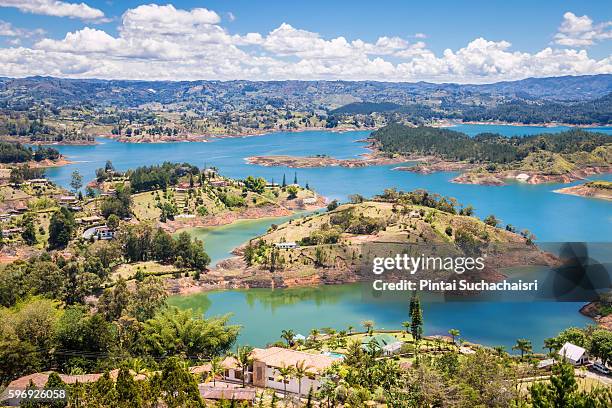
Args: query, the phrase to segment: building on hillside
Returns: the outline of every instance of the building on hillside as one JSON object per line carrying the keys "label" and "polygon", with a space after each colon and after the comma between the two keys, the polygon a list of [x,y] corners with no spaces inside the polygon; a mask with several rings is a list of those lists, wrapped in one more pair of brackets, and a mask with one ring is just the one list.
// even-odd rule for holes
{"label": "building on hillside", "polygon": [[568,342],[566,342],[558,352],[558,355],[562,357],[566,361],[574,365],[582,365],[588,363],[588,354],[586,349]]}
{"label": "building on hillside", "polygon": [[276,248],[281,249],[290,249],[297,248],[297,243],[295,242],[279,242],[281,243],[276,243],[274,244]]}
{"label": "building on hillside", "polygon": [[208,384],[199,384],[198,387],[201,397],[206,400],[219,400],[228,401],[245,402],[249,404],[254,404],[257,395],[257,392],[255,388],[249,388],[233,387],[225,385],[226,386],[212,386]]}
{"label": "building on hillside", "polygon": [[[265,387],[280,390],[286,390],[292,393],[298,393],[299,389],[298,379],[292,378],[288,379],[285,384],[279,376],[278,369],[284,366],[294,366],[302,362],[307,369],[308,375],[301,380],[301,391],[304,395],[311,389],[316,392],[321,384],[320,380],[322,373],[338,359],[321,354],[315,354],[277,347],[271,347],[266,349],[255,348],[252,353],[253,363],[245,372],[245,383],[260,387]],[[231,381],[242,381],[242,370],[236,365],[226,360],[230,368],[225,369],[224,378]]]}
{"label": "building on hillside", "polygon": [[210,181],[210,184],[215,187],[225,187],[229,185],[228,181],[224,180],[214,180]]}
{"label": "building on hillside", "polygon": [[19,227],[13,227],[15,228],[10,228],[2,229],[2,238],[11,238],[16,236],[22,233],[23,229]]}
{"label": "building on hillside", "polygon": [[62,206],[71,206],[76,204],[77,202],[78,204],[78,198],[75,196],[60,196],[58,199],[59,204]]}
{"label": "building on hillside", "polygon": [[78,218],[75,220],[78,224],[86,226],[93,225],[100,223],[104,220],[103,217],[97,216],[93,215],[95,216],[88,216],[80,218]]}
{"label": "building on hillside", "polygon": [[317,198],[315,197],[307,197],[309,198],[305,198],[302,200],[303,204],[308,205],[316,204],[317,200]]}
{"label": "building on hillside", "polygon": [[116,234],[116,231],[111,229],[105,225],[100,226],[96,226],[89,228],[83,232],[82,237],[85,241],[96,240],[110,240],[114,238]]}
{"label": "building on hillside", "polygon": [[382,333],[371,336],[364,336],[361,341],[362,347],[364,350],[368,350],[372,347],[377,347],[381,350],[384,355],[389,356],[400,353],[403,343],[394,336],[390,334],[386,333]]}

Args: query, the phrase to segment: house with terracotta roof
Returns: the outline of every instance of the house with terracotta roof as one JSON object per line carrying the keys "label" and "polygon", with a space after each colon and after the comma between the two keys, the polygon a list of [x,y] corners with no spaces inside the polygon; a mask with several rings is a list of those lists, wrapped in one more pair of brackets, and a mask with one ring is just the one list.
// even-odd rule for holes
{"label": "house with terracotta roof", "polygon": [[[335,362],[337,358],[321,354],[315,354],[278,347],[272,347],[265,349],[255,348],[252,353],[253,363],[245,372],[245,382],[254,386],[272,388],[278,390],[285,390],[285,385],[277,370],[284,366],[295,366],[303,363],[308,375],[301,379],[301,392],[306,393],[312,388],[315,392],[320,386],[321,374]],[[226,380],[242,381],[242,371],[237,365],[233,365],[227,358],[223,363],[226,368],[224,375]],[[295,378],[291,378],[286,381],[286,391],[298,394],[299,388],[299,381]]]}

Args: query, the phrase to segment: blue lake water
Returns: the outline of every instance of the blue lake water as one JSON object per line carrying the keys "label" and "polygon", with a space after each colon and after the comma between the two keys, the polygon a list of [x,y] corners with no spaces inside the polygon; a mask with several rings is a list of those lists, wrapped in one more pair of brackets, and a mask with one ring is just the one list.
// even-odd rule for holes
{"label": "blue lake water", "polygon": [[[243,159],[249,156],[282,154],[305,156],[319,154],[327,154],[340,158],[356,157],[365,152],[364,143],[356,141],[368,136],[369,132],[363,131],[340,133],[317,131],[293,133],[277,133],[255,137],[219,139],[204,143],[128,144],[100,138],[101,144],[92,146],[58,146],[59,150],[75,163],[71,165],[47,170],[48,177],[67,187],[72,173],[77,168],[87,181],[94,178],[96,168],[103,167],[106,160],[112,160],[116,168],[120,170],[169,161],[187,162],[200,166],[217,166],[225,176],[240,178],[255,174],[279,182],[285,174],[290,181],[296,172],[300,183],[308,182],[311,187],[331,199],[344,199],[350,194],[358,193],[367,196],[380,193],[387,187],[409,190],[419,188],[454,197],[461,203],[473,205],[481,218],[493,213],[504,222],[532,231],[540,241],[608,241],[612,235],[612,215],[608,201],[552,193],[560,184],[527,185],[517,183],[505,186],[460,185],[448,182],[458,173],[446,172],[424,175],[392,170],[395,166],[377,166],[358,168],[335,167],[298,169],[249,165]],[[534,130],[530,127],[491,125],[461,125],[456,127],[467,133],[471,127],[477,127],[478,132],[493,131],[508,135],[525,134]],[[600,175],[595,178],[612,180],[612,175]],[[611,133],[612,127],[599,129]]]}
{"label": "blue lake water", "polygon": [[[253,175],[281,181],[284,173],[290,181],[296,172],[300,183],[308,182],[310,186],[329,198],[343,200],[350,194],[358,193],[367,196],[379,193],[389,186],[408,191],[419,188],[454,197],[461,203],[474,205],[478,217],[494,214],[504,222],[531,230],[539,241],[575,241],[608,242],[612,236],[612,204],[608,201],[556,194],[552,191],[562,186],[557,184],[529,185],[515,183],[505,186],[460,185],[448,182],[458,173],[439,173],[424,175],[391,170],[394,166],[378,166],[352,169],[340,167],[297,169],[248,165],[243,159],[248,156],[281,154],[302,156],[326,154],[339,158],[357,157],[365,152],[364,143],[357,141],[369,136],[367,131],[339,133],[320,131],[278,133],[254,137],[218,139],[205,143],[127,144],[100,138],[101,144],[90,146],[58,146],[59,150],[75,163],[64,167],[48,169],[47,176],[66,187],[75,168],[88,180],[94,178],[95,170],[110,159],[119,170],[171,161],[187,162],[200,166],[217,166],[224,175],[239,178]],[[259,345],[276,340],[282,329],[291,328],[304,334],[311,328],[357,326],[364,319],[375,319],[378,327],[401,328],[401,322],[407,320],[407,306],[405,300],[386,304],[363,300],[361,290],[353,285],[309,289],[228,291],[173,297],[170,302],[179,306],[198,309],[209,315],[233,313],[232,322],[243,325],[240,342]],[[445,333],[451,328],[459,328],[466,339],[492,345],[500,344],[510,346],[519,337],[530,338],[538,349],[543,339],[568,326],[583,326],[592,321],[577,313],[581,304],[544,302],[534,303],[433,303],[424,304],[427,335]],[[234,225],[195,231],[204,241],[215,262],[223,258],[236,246],[251,237],[263,233],[276,219],[242,221]],[[496,132],[509,136],[558,131],[567,129],[492,125],[460,125],[453,128],[471,135],[483,132]],[[601,175],[594,178],[612,180],[612,175]],[[594,129],[612,134],[612,128]]]}

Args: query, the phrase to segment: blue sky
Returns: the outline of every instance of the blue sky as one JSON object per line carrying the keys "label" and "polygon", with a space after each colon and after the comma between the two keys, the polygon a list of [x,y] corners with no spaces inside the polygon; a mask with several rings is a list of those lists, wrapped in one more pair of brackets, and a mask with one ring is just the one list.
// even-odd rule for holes
{"label": "blue sky", "polygon": [[0,0],[0,75],[17,76],[40,74],[75,77],[158,79],[366,79],[410,81],[420,80],[466,82],[487,82],[525,77],[612,72],[612,8],[609,1],[384,1],[347,1],[343,0],[277,1],[234,0],[154,2],[87,0],[83,2],[40,0]]}

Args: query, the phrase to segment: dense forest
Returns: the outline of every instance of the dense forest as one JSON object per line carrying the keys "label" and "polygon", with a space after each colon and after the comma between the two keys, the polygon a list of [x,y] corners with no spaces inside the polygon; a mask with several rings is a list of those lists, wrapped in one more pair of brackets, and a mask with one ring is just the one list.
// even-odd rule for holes
{"label": "dense forest", "polygon": [[483,133],[472,138],[463,133],[447,129],[427,127],[410,127],[395,123],[384,127],[372,133],[372,137],[383,152],[413,155],[434,155],[450,160],[465,160],[475,163],[489,162],[494,163],[509,163],[523,160],[530,152],[542,151],[565,154],[581,152],[591,152],[598,147],[610,143],[610,137],[606,134],[575,129],[555,134],[546,133],[528,136],[505,137],[499,134]]}
{"label": "dense forest", "polygon": [[37,161],[41,161],[46,159],[53,160],[57,160],[60,156],[59,152],[53,148],[48,148],[40,147],[35,150],[17,143],[0,142],[0,163],[24,163],[32,160]]}

